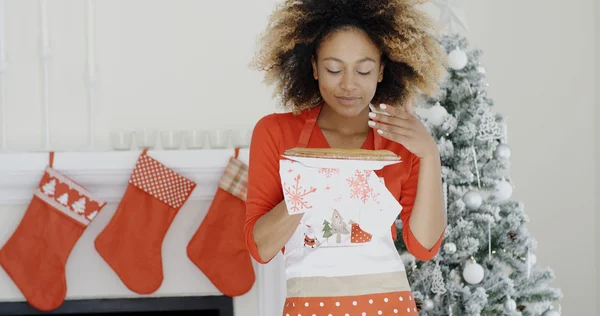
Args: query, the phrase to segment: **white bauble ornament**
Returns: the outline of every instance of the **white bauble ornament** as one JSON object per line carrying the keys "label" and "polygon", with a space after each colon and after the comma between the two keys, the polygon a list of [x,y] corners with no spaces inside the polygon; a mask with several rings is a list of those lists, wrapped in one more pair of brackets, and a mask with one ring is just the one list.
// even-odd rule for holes
{"label": "white bauble ornament", "polygon": [[515,311],[517,306],[516,302],[513,299],[509,298],[505,303],[504,305],[506,310],[511,311]]}
{"label": "white bauble ornament", "polygon": [[465,281],[470,284],[478,284],[483,280],[484,276],[484,271],[483,267],[475,262],[475,260],[469,260],[465,265],[464,269],[462,274]]}
{"label": "white bauble ornament", "polygon": [[435,126],[441,126],[444,122],[448,114],[447,110],[437,102],[435,105],[430,108],[428,112],[429,112],[427,116],[429,121]]}
{"label": "white bauble ornament", "polygon": [[535,254],[529,254],[529,260],[531,265],[535,265],[537,261],[537,258]]}
{"label": "white bauble ornament", "polygon": [[560,316],[560,312],[556,310],[551,307],[543,313],[542,316]]}
{"label": "white bauble ornament", "polygon": [[430,299],[428,298],[424,300],[422,304],[422,309],[426,311],[430,311],[434,309],[434,302]]}
{"label": "white bauble ornament", "polygon": [[446,253],[451,254],[455,253],[457,249],[457,248],[456,244],[452,243],[453,242],[449,242],[445,244],[443,248]]}
{"label": "white bauble ornament", "polygon": [[496,184],[495,189],[493,193],[493,195],[496,200],[503,201],[507,200],[511,197],[513,190],[513,189],[512,185],[508,182],[504,180],[501,180]]}
{"label": "white bauble ornament", "polygon": [[462,199],[465,204],[466,207],[471,210],[475,210],[479,208],[481,205],[483,201],[481,194],[478,191],[470,190],[463,195]]}
{"label": "white bauble ornament", "polygon": [[481,74],[485,74],[486,72],[486,68],[483,66],[478,66],[477,68],[477,72]]}
{"label": "white bauble ornament", "polygon": [[506,160],[510,158],[511,154],[511,150],[509,146],[505,144],[499,144],[496,148],[494,154],[494,155],[497,159],[501,159]]}
{"label": "white bauble ornament", "polygon": [[457,47],[457,48],[452,51],[448,54],[448,63],[449,67],[455,70],[460,70],[464,68],[467,64],[468,62],[468,58],[466,53]]}

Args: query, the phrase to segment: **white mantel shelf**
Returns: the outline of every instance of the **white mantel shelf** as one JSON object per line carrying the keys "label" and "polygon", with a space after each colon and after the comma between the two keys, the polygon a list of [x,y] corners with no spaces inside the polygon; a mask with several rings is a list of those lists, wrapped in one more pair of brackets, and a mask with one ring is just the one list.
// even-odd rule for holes
{"label": "white mantel shelf", "polygon": [[[111,204],[119,202],[125,191],[129,177],[142,150],[130,151],[109,151],[55,152],[53,167]],[[150,150],[146,153],[171,169],[196,182],[197,186],[189,200],[212,200],[216,191],[219,180],[230,157],[234,155],[234,149],[204,149],[200,150]],[[49,152],[11,153],[0,153],[0,205],[15,205],[28,204],[49,160]],[[248,163],[248,149],[241,149],[239,159]]]}

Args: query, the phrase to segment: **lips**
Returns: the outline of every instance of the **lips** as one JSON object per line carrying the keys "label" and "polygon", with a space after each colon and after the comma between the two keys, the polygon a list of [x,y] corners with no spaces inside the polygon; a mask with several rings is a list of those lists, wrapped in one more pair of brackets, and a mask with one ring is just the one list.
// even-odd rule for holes
{"label": "lips", "polygon": [[360,97],[352,97],[338,96],[340,97],[336,97],[339,101],[341,103],[345,105],[353,105],[357,103],[360,99]]}

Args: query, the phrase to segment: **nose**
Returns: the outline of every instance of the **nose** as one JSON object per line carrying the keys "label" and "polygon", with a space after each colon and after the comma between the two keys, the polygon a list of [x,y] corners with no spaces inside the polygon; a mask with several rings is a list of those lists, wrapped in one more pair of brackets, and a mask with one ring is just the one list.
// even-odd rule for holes
{"label": "nose", "polygon": [[347,91],[352,91],[356,89],[357,88],[356,79],[353,73],[349,71],[345,71],[347,72],[344,72],[340,83],[340,88]]}

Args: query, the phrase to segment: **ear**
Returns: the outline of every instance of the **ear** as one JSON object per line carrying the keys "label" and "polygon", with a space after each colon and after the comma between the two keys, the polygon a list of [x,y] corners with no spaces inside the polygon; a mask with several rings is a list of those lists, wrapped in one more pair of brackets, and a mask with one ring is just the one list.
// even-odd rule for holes
{"label": "ear", "polygon": [[381,82],[383,80],[383,76],[385,67],[385,63],[383,62],[381,62],[379,72],[378,82]]}
{"label": "ear", "polygon": [[318,80],[318,72],[317,63],[315,59],[314,54],[311,58],[311,60],[313,71],[313,76],[315,80]]}

